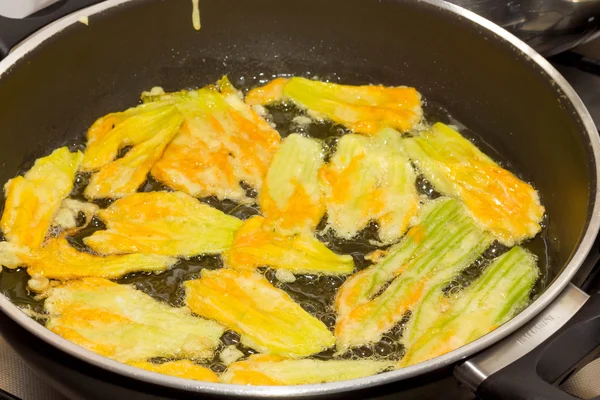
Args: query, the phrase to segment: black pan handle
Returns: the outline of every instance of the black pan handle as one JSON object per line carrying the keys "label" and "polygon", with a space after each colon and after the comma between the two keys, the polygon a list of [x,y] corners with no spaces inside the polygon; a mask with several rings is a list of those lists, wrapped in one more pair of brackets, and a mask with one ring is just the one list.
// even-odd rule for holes
{"label": "black pan handle", "polygon": [[[28,17],[21,19],[13,19],[0,16],[0,59],[4,58],[12,48],[33,33],[45,26],[71,13],[86,7],[99,3],[104,0],[65,0],[57,6],[51,6],[50,11],[42,11]],[[11,0],[15,2],[21,0]]]}
{"label": "black pan handle", "polygon": [[596,357],[600,343],[600,292],[593,295],[575,315],[560,329],[551,337],[536,348],[518,360],[485,379],[476,392],[479,399],[486,400],[535,400],[539,399],[556,400],[573,400],[578,399],[556,387],[579,368],[583,366]]}

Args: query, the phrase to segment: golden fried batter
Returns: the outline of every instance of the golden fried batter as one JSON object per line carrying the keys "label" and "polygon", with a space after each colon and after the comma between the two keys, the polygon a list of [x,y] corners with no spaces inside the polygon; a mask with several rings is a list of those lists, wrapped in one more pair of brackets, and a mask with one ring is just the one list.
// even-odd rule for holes
{"label": "golden fried batter", "polygon": [[422,118],[421,96],[416,89],[409,87],[389,87],[372,85],[364,86],[350,86],[318,81],[297,77],[286,79],[277,79],[262,87],[251,90],[248,94],[246,100],[250,104],[259,104],[263,105],[275,102],[291,100],[295,104],[302,108],[307,109],[310,115],[318,119],[328,119],[345,126],[355,132],[370,135],[374,135],[385,128],[394,128],[403,132],[415,128]]}
{"label": "golden fried batter", "polygon": [[280,229],[282,233],[289,234],[308,231],[312,231],[317,225],[325,213],[325,207],[318,177],[319,170],[323,163],[323,150],[321,144],[315,140],[296,134],[291,134],[283,142],[275,156],[267,174],[264,186],[259,196],[259,204],[263,215]]}
{"label": "golden fried batter", "polygon": [[416,163],[418,168],[439,192],[462,200],[476,220],[486,229],[493,233],[501,243],[510,246],[535,236],[541,229],[540,225],[545,209],[540,203],[538,194],[533,187],[498,165],[469,141],[449,127],[441,123],[437,123],[428,131],[419,136],[404,140],[404,146],[409,156]]}
{"label": "golden fried batter", "polygon": [[5,186],[6,202],[0,225],[5,236],[14,246],[23,246],[33,249],[38,249],[43,243],[55,215],[60,208],[64,198],[72,191],[75,174],[83,157],[80,152],[72,153],[64,147],[54,151],[51,155],[38,159],[30,170],[23,176],[19,176],[10,180]]}
{"label": "golden fried batter", "polygon": [[279,134],[257,113],[240,99],[239,95],[227,79],[223,78],[219,83],[220,93],[214,85],[195,91],[153,96],[149,96],[147,99],[174,103],[185,116],[185,121],[175,139],[166,149],[163,156],[152,170],[152,175],[158,180],[165,183],[171,187],[199,197],[215,196],[220,199],[229,199],[244,203],[253,203],[253,199],[249,198],[240,183],[242,182],[257,190],[261,190],[263,179],[280,141]]}
{"label": "golden fried batter", "polygon": [[159,364],[147,362],[130,362],[129,365],[149,371],[173,376],[188,379],[211,382],[218,382],[219,380],[217,374],[208,368],[199,365],[187,360],[181,360],[177,361],[167,362]]}
{"label": "golden fried batter", "polygon": [[86,223],[90,221],[99,210],[99,206],[93,203],[84,202],[77,200],[68,198],[63,201],[60,209],[54,218],[53,225],[68,232],[74,232],[78,230],[77,223],[77,219],[80,214],[83,215]]}
{"label": "golden fried batter", "polygon": [[99,277],[111,279],[119,278],[129,273],[142,271],[147,272],[161,272],[167,270],[177,262],[176,258],[152,254],[139,254],[100,256],[78,251],[70,245],[64,236],[48,239],[44,247],[35,251],[17,254],[27,268],[29,276],[44,277],[48,279],[65,280],[86,277]]}
{"label": "golden fried batter", "polygon": [[195,198],[183,192],[150,192],[135,194],[116,201],[106,209],[100,211],[98,215],[106,224],[107,230],[97,232],[85,239],[85,243],[94,250],[102,254],[135,253],[139,252],[144,253],[189,257],[201,254],[215,254],[227,250],[233,241],[235,231],[242,225],[242,221],[202,203]]}
{"label": "golden fried batter", "polygon": [[176,108],[171,105],[157,103],[155,104],[146,104],[120,112],[109,114],[97,120],[88,131],[88,141],[82,164],[83,171],[94,171],[113,161],[117,156],[120,150],[128,146],[136,146],[154,137],[170,125],[173,121],[181,118]]}
{"label": "golden fried batter", "polygon": [[402,150],[401,135],[393,129],[386,129],[372,137],[352,134],[343,136],[338,142],[336,152],[329,163],[321,169],[320,176],[327,209],[328,223],[338,236],[347,239],[353,238],[373,220],[378,222],[380,240],[386,243],[396,242],[407,230],[411,219],[416,215],[419,207],[419,198],[415,184],[416,177],[409,160]]}
{"label": "golden fried batter", "polygon": [[350,348],[379,341],[384,333],[390,330],[402,320],[406,313],[416,309],[429,289],[442,283],[449,282],[478,258],[492,242],[492,237],[478,227],[465,208],[457,199],[440,198],[423,205],[419,224],[412,227],[399,243],[390,249],[387,255],[377,263],[348,278],[338,291],[335,305],[338,316],[335,330],[338,350],[343,352]]}
{"label": "golden fried batter", "polygon": [[431,359],[442,355],[467,344],[492,331],[509,320],[530,301],[531,290],[539,275],[536,256],[521,247],[515,247],[493,261],[476,280],[454,298],[444,300],[451,304],[443,309],[434,306],[438,301],[440,290],[430,292],[419,309],[413,314],[404,334],[402,341],[407,350],[397,367],[404,367]]}
{"label": "golden fried batter", "polygon": [[21,255],[30,253],[32,249],[22,246],[18,246],[8,241],[4,241],[0,243],[0,272],[2,271],[1,266],[3,266],[12,269],[18,268],[19,266],[23,265],[23,260],[21,259]]}
{"label": "golden fried batter", "polygon": [[286,78],[277,78],[264,85],[250,90],[246,96],[245,101],[247,104],[254,105],[267,105],[273,103],[281,102],[284,98],[284,89],[290,79]]}
{"label": "golden fried batter", "polygon": [[242,344],[265,353],[291,358],[307,356],[324,350],[334,345],[335,339],[324,324],[306,312],[283,291],[274,287],[261,275],[255,272],[222,269],[213,271],[204,270],[200,279],[185,282],[186,302],[193,312],[203,317],[213,319],[242,335]]}
{"label": "golden fried batter", "polygon": [[99,171],[93,174],[88,185],[85,190],[85,196],[92,199],[105,198],[119,198],[136,192],[146,179],[151,169],[162,156],[166,146],[176,135],[184,117],[172,106],[170,114],[153,126],[155,134],[145,141],[136,145],[123,157],[102,166]]}
{"label": "golden fried batter", "polygon": [[313,273],[329,275],[344,275],[352,273],[354,266],[353,258],[348,255],[338,255],[330,250],[310,233],[300,233],[289,236],[281,234],[266,224],[264,217],[255,216],[245,221],[242,227],[236,232],[234,241],[231,247],[225,254],[225,261],[227,266],[237,269],[255,269],[261,266],[267,266],[277,269],[283,269],[298,273]]}
{"label": "golden fried batter", "polygon": [[269,386],[314,384],[354,379],[373,375],[392,367],[393,363],[386,361],[362,360],[330,360],[326,361],[311,359],[294,360],[284,359],[279,357],[259,354],[250,356],[248,360],[233,363],[219,379],[223,383],[245,385],[262,385]]}
{"label": "golden fried batter", "polygon": [[82,280],[72,281],[50,289],[45,304],[49,317],[46,327],[68,340],[99,354],[126,363],[144,361],[157,357],[176,358],[211,358],[224,330],[219,324],[192,316],[188,308],[174,308],[153,299],[149,296],[127,285],[120,285],[101,278],[88,278]]}

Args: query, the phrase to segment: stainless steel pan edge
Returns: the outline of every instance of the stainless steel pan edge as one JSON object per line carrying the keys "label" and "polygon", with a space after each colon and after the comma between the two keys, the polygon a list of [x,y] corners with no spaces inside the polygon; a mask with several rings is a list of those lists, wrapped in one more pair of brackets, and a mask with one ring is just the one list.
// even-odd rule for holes
{"label": "stainless steel pan edge", "polygon": [[[550,305],[563,291],[570,282],[590,251],[600,227],[600,192],[596,190],[588,225],[577,250],[562,272],[537,300],[515,318],[491,333],[470,344],[438,358],[403,369],[365,378],[348,381],[314,385],[278,387],[244,386],[208,383],[176,378],[149,372],[135,368],[110,360],[80,347],[58,336],[32,320],[22,312],[4,296],[0,296],[0,309],[25,329],[49,344],[77,358],[115,373],[142,381],[181,390],[239,397],[271,397],[294,396],[298,397],[334,394],[363,389],[411,378],[439,368],[449,366],[489,347],[522,327]],[[573,104],[589,137],[596,175],[596,183],[600,175],[600,139],[592,119],[579,97],[562,76],[540,55],[527,45],[511,34],[489,21],[473,13],[455,5],[440,0],[418,0],[453,13],[458,17],[467,19],[493,33],[500,39],[509,43],[550,76],[569,102]],[[39,31],[24,41],[0,63],[0,78],[21,58],[52,36],[69,26],[78,23],[82,17],[89,17],[93,24],[93,15],[135,0],[108,0],[100,4],[76,12],[61,19]]]}

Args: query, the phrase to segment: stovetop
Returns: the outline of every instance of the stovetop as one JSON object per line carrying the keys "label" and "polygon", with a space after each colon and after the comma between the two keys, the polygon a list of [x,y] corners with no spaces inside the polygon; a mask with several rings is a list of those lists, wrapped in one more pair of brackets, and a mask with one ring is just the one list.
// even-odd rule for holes
{"label": "stovetop", "polygon": [[[589,44],[578,50],[576,54],[582,54],[588,58],[582,60],[578,55],[570,54],[564,54],[550,60],[555,66],[572,85],[588,108],[596,124],[600,128],[600,61],[596,64],[595,60],[600,60],[600,39],[595,43]],[[67,400],[62,396],[36,376],[21,360],[0,336],[0,400]],[[475,396],[462,386],[452,377],[448,376],[432,385],[428,385],[414,391],[401,398],[406,399],[432,400],[441,398],[455,400],[472,400]],[[590,387],[589,382],[597,381],[600,374],[600,358],[596,363],[591,363],[563,384],[562,388],[582,398],[589,398],[600,395],[599,388]],[[585,70],[597,72],[591,73]]]}

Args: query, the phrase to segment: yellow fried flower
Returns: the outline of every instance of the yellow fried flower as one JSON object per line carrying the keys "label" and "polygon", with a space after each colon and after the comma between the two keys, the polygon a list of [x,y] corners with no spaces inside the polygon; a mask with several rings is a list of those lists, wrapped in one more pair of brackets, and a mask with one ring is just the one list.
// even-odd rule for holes
{"label": "yellow fried flower", "polygon": [[226,265],[236,269],[255,269],[261,266],[267,266],[277,269],[283,269],[298,273],[313,273],[329,275],[343,275],[352,273],[354,266],[352,257],[348,255],[339,255],[334,253],[310,233],[301,233],[290,235],[281,234],[267,223],[262,216],[254,216],[246,221],[236,233],[232,246],[225,254]]}
{"label": "yellow fried flower", "polygon": [[109,114],[97,120],[90,128],[87,135],[88,141],[82,164],[83,171],[94,171],[113,161],[117,156],[120,150],[128,146],[136,146],[154,137],[170,125],[171,121],[179,118],[177,109],[171,105],[157,103],[142,105],[120,112]]}
{"label": "yellow fried flower", "polygon": [[366,86],[351,86],[317,81],[298,77],[287,80],[281,78],[273,81],[264,87],[256,88],[249,92],[246,101],[250,104],[268,104],[273,102],[290,100],[300,107],[307,110],[318,119],[328,119],[343,125],[356,132],[373,136],[385,128],[393,128],[403,132],[414,128],[420,121],[422,117],[421,97],[416,89],[402,86],[398,87],[390,87],[370,85]]}
{"label": "yellow fried flower", "polygon": [[19,176],[9,181],[5,186],[6,202],[0,225],[7,239],[16,246],[25,246],[31,249],[36,249],[41,247],[56,214],[59,210],[64,199],[72,190],[76,172],[82,159],[82,154],[78,152],[72,153],[65,147],[56,150],[49,156],[38,159],[30,170],[23,176]]}
{"label": "yellow fried flower", "polygon": [[421,221],[410,229],[400,243],[390,249],[387,255],[372,266],[354,275],[345,282],[337,293],[336,308],[338,315],[336,330],[338,349],[344,351],[351,347],[358,346],[380,340],[383,334],[399,323],[407,312],[413,310],[430,288],[449,281],[479,257],[492,241],[491,237],[478,228],[461,203],[455,199],[441,198],[426,204],[422,210]]}
{"label": "yellow fried flower", "polygon": [[136,192],[145,181],[151,169],[161,157],[166,147],[176,135],[184,117],[179,113],[175,107],[169,107],[170,112],[152,125],[153,136],[135,146],[121,158],[103,165],[100,170],[92,175],[89,183],[85,190],[86,197],[94,199],[101,198],[119,198]]}
{"label": "yellow fried flower", "polygon": [[400,238],[408,228],[410,220],[418,213],[419,198],[415,185],[415,174],[409,161],[402,151],[401,138],[398,132],[392,129],[386,129],[371,138],[353,134],[344,136],[339,140],[336,151],[329,164],[323,167],[320,174],[322,187],[325,194],[325,203],[327,207],[328,223],[335,231],[338,236],[350,240],[371,221],[377,221],[379,228],[379,237],[383,242],[390,243]]}
{"label": "yellow fried flower", "polygon": [[29,276],[43,277],[49,279],[64,280],[88,277],[97,277],[113,279],[120,278],[129,273],[142,271],[147,272],[163,272],[178,262],[176,258],[152,254],[140,254],[140,253],[124,255],[99,256],[77,250],[71,246],[65,237],[61,236],[49,239],[44,247],[35,251],[17,254],[23,265],[27,266]]}
{"label": "yellow fried flower", "polygon": [[269,355],[253,355],[247,360],[233,363],[221,377],[220,381],[224,383],[244,385],[259,385],[272,386],[291,385],[314,384],[354,379],[374,375],[391,367],[392,363],[386,361],[364,360],[332,360],[324,361],[311,359],[291,360]]}
{"label": "yellow fried flower", "polygon": [[159,364],[147,362],[130,362],[129,365],[149,371],[181,378],[210,382],[218,382],[219,380],[217,374],[208,368],[196,364],[188,360],[178,360]]}
{"label": "yellow fried flower", "polygon": [[253,199],[249,198],[241,184],[242,182],[256,190],[260,190],[267,170],[280,141],[279,134],[256,112],[241,100],[240,96],[227,79],[223,78],[219,83],[219,90],[212,85],[196,91],[189,91],[145,97],[145,101],[155,101],[174,104],[184,116],[185,120],[177,136],[166,149],[163,156],[150,172],[156,179],[175,189],[200,197],[215,196],[220,199],[229,199],[244,203],[252,203]]}
{"label": "yellow fried flower", "polygon": [[234,233],[243,224],[240,220],[202,203],[193,197],[183,192],[149,192],[145,193],[137,193],[116,201],[106,209],[97,214],[105,223],[108,229],[96,232],[84,240],[89,247],[101,254],[136,253],[145,253],[189,257],[201,254],[215,254],[227,250],[233,241]]}
{"label": "yellow fried flower", "polygon": [[230,269],[222,269],[213,271],[203,270],[201,279],[184,282],[187,304],[195,314],[215,320],[242,335],[241,342],[245,345],[265,353],[291,358],[307,356],[324,350],[334,345],[335,339],[324,324],[306,312],[283,291],[274,287],[261,274],[250,271],[237,271]]}
{"label": "yellow fried flower", "polygon": [[81,280],[68,282],[60,286],[50,289],[45,305],[49,318],[46,327],[64,338],[99,354],[125,363],[143,361],[158,357],[211,358],[225,329],[216,323],[192,316],[188,308],[174,308],[157,301],[140,291],[126,285],[120,285],[101,278],[88,278]]}
{"label": "yellow fried flower", "polygon": [[501,167],[479,150],[476,146],[446,125],[437,123],[428,131],[419,136],[404,140],[404,145],[409,157],[415,161],[419,169],[440,193],[461,199],[475,218],[483,227],[493,233],[501,243],[510,246],[535,236],[541,230],[540,223],[545,210],[540,203],[539,196],[532,186],[522,181],[510,172]]}
{"label": "yellow fried flower", "polygon": [[[431,359],[442,355],[475,340],[508,321],[518,311],[528,303],[532,288],[539,275],[536,257],[522,247],[514,247],[508,252],[494,260],[486,269],[481,276],[455,298],[447,299],[440,295],[440,287],[430,291],[419,308],[413,313],[402,340],[408,350],[398,366],[403,367]],[[449,306],[435,307],[439,300],[452,302]]]}
{"label": "yellow fried flower", "polygon": [[323,163],[322,147],[317,141],[297,134],[292,134],[285,139],[275,156],[267,174],[264,186],[259,196],[259,204],[263,215],[276,224],[281,231],[288,234],[315,229],[325,212],[325,207],[318,179],[318,173]]}

